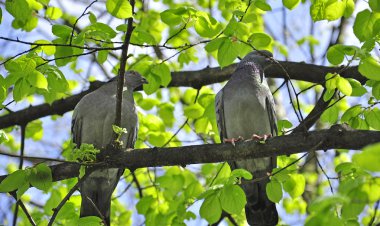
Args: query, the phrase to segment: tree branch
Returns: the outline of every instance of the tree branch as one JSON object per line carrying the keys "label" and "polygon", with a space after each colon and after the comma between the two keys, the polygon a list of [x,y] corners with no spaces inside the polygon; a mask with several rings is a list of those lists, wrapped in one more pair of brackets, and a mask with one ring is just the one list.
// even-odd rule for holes
{"label": "tree branch", "polygon": [[[345,125],[335,125],[329,129],[324,130],[298,133],[271,138],[264,144],[256,143],[255,141],[237,142],[235,147],[230,144],[216,144],[196,145],[180,147],[136,149],[131,151],[125,150],[104,162],[99,162],[96,167],[103,168],[128,168],[132,170],[143,167],[167,166],[196,164],[201,163],[211,163],[235,160],[251,159],[299,153],[318,150],[339,149],[344,149],[359,150],[367,145],[379,142],[380,138],[380,131],[354,130]],[[51,166],[53,176],[53,181],[57,181],[74,177],[78,175],[80,165],[73,163],[65,163]],[[8,175],[0,176],[0,183],[6,176]]]}
{"label": "tree branch", "polygon": [[[31,107],[0,117],[0,129],[16,125],[22,125],[39,118],[55,114],[61,115],[69,111],[73,110],[75,106],[83,96],[95,90],[103,83],[101,82],[97,82],[92,84],[88,90],[61,100],[54,101],[51,105],[47,104],[43,104]],[[199,88],[203,86],[221,82],[228,80],[236,67],[236,63],[222,69],[218,67],[212,68],[207,68],[197,71],[190,71],[172,72],[172,80],[168,87],[190,87]],[[303,63],[279,61],[281,65],[288,73],[291,79],[323,84],[325,80],[325,76],[328,72],[332,73],[340,71],[343,67],[329,67]],[[340,73],[341,76],[347,78],[353,78],[363,83],[368,80],[358,72],[358,66],[349,67],[344,71]],[[267,68],[266,72],[266,76],[270,78],[284,78],[283,69],[279,66],[275,64]]]}

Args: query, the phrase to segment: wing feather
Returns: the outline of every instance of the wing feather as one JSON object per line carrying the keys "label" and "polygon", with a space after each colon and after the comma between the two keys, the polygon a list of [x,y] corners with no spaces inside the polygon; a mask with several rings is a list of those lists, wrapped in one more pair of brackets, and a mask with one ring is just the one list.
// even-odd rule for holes
{"label": "wing feather", "polygon": [[225,125],[224,109],[223,90],[222,88],[217,94],[215,98],[215,102],[216,118],[221,141],[222,143],[224,139],[227,138],[227,133]]}

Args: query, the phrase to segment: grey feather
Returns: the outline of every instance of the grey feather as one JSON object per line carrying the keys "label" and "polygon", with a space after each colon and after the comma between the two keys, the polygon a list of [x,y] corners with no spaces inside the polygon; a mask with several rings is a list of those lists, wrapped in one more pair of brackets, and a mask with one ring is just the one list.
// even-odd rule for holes
{"label": "grey feather", "polygon": [[[223,89],[216,94],[215,104],[216,116],[221,140],[242,137],[246,139],[250,138],[254,134],[261,135],[268,134],[277,135],[276,117],[274,107],[274,101],[264,75],[264,67],[270,63],[266,57],[255,51],[246,56],[238,65],[236,70],[231,77]],[[269,178],[258,182],[243,180],[241,186],[247,195],[246,214],[247,220],[250,225],[276,225],[278,222],[278,216],[275,204],[270,201],[266,194],[266,185],[269,181]],[[276,166],[276,158],[261,158],[259,159],[228,162],[232,170],[238,168],[244,168],[253,174],[254,178],[266,177],[267,173],[272,171]],[[268,54],[273,55],[265,50],[263,54]]]}
{"label": "grey feather", "polygon": [[[113,133],[112,125],[114,124],[115,119],[117,79],[113,79],[95,91],[83,97],[75,107],[72,118],[72,130],[73,142],[79,147],[84,143],[93,144],[96,149],[103,149],[112,143]],[[110,220],[110,207],[112,194],[124,169],[116,169],[95,170],[81,185],[80,188],[82,199],[80,217],[89,216],[95,216],[104,217],[109,226]],[[125,85],[123,93],[122,112],[122,118],[121,127],[127,128],[127,134],[121,138],[125,148],[133,148],[135,143],[138,129],[138,119],[133,97],[133,90],[147,81],[138,73],[133,71],[128,71],[125,75]]]}

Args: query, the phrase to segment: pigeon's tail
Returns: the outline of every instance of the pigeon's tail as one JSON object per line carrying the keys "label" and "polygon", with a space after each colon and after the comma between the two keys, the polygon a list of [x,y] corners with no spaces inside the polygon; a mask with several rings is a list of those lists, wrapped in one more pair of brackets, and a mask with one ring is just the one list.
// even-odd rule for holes
{"label": "pigeon's tail", "polygon": [[110,214],[111,200],[112,194],[123,171],[116,169],[108,169],[106,170],[99,170],[95,171],[87,178],[81,183],[80,190],[82,199],[81,206],[80,217],[93,216],[97,216],[105,221],[107,225],[110,225]]}
{"label": "pigeon's tail", "polygon": [[[271,202],[268,198],[266,194],[266,185],[270,179],[266,178],[258,182],[248,181],[243,181],[242,187],[246,194],[247,198],[247,203],[245,208],[247,221],[251,226],[273,226],[277,225],[278,221],[278,215],[275,203]],[[254,175],[258,175],[257,173]]]}

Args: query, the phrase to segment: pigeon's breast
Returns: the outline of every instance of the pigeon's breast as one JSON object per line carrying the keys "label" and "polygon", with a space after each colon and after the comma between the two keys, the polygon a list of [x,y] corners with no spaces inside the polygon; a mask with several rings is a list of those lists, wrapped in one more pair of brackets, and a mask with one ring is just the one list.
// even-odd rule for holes
{"label": "pigeon's breast", "polygon": [[223,93],[230,98],[224,98],[225,127],[228,128],[227,133],[227,138],[236,138],[241,136],[245,139],[249,139],[253,134],[262,135],[271,133],[269,121],[267,112],[265,108],[265,96],[260,96],[260,91],[256,87],[246,83],[242,85],[237,89],[229,89],[227,86]]}

